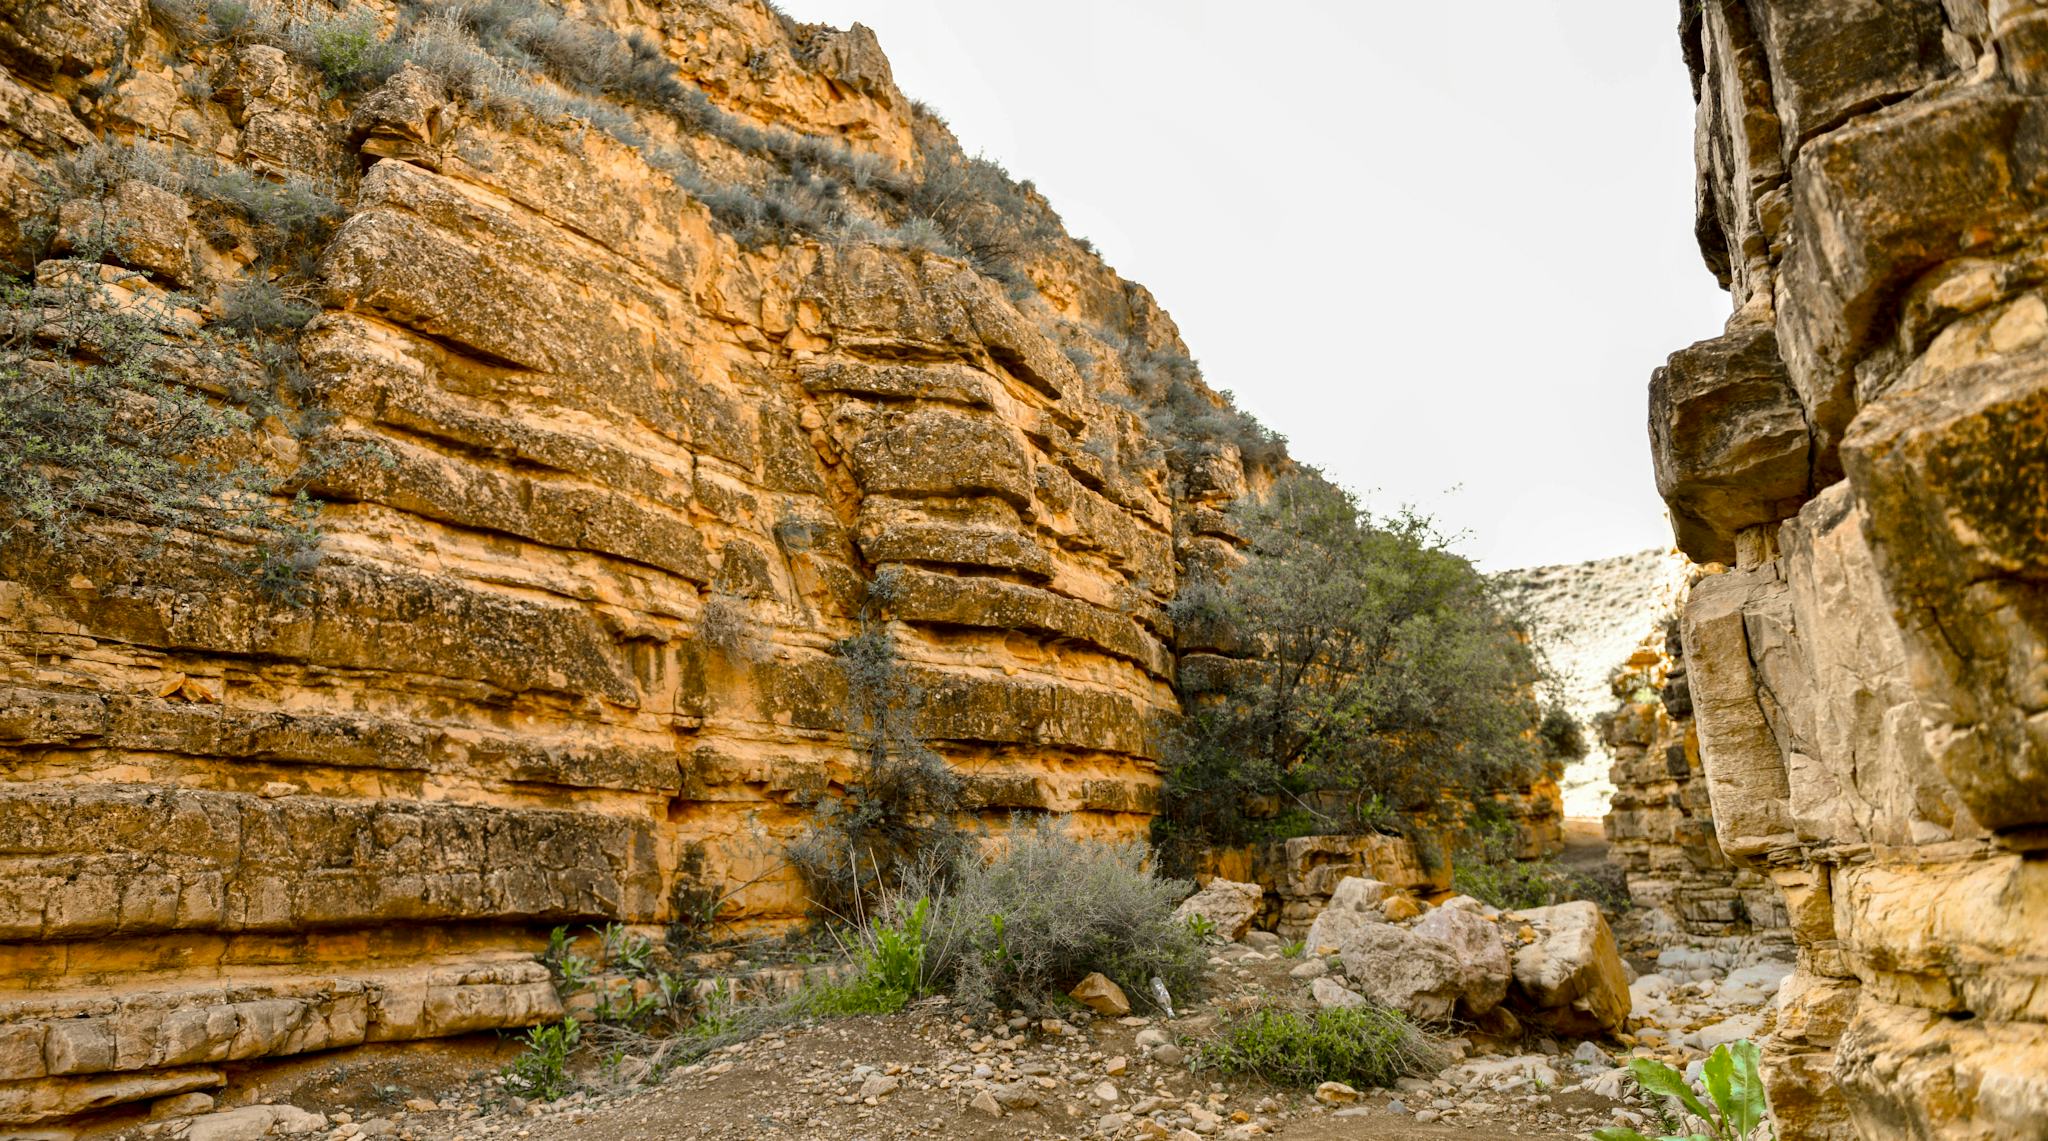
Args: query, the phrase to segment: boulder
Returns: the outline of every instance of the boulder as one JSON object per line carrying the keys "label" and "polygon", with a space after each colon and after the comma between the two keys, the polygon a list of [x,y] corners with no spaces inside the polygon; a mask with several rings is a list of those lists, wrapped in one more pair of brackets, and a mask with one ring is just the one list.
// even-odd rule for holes
{"label": "boulder", "polygon": [[1311,987],[1312,996],[1319,1007],[1326,1009],[1337,1009],[1354,1007],[1362,1005],[1367,1001],[1360,995],[1332,979],[1325,977],[1320,977],[1313,980]]}
{"label": "boulder", "polygon": [[292,1105],[255,1105],[203,1115],[189,1119],[191,1123],[185,1134],[188,1141],[254,1141],[258,1138],[307,1134],[324,1129],[328,1123],[325,1116],[293,1107]]}
{"label": "boulder", "polygon": [[1100,973],[1090,973],[1069,992],[1069,996],[1099,1014],[1115,1017],[1128,1015],[1131,1009],[1128,998],[1117,984]]}
{"label": "boulder", "polygon": [[1389,922],[1397,923],[1406,921],[1422,914],[1426,909],[1426,905],[1405,893],[1388,897],[1382,904],[1382,916]]}
{"label": "boulder", "polygon": [[1538,937],[1515,952],[1512,963],[1516,1007],[1523,1019],[1565,1034],[1591,1036],[1618,1028],[1631,1010],[1629,983],[1611,930],[1596,905],[1585,900],[1509,913],[1510,920],[1532,926]]}
{"label": "boulder", "polygon": [[1356,988],[1379,1004],[1399,1010],[1422,1022],[1440,1022],[1449,1019],[1464,991],[1465,970],[1447,946],[1385,923],[1364,923],[1348,935],[1341,952],[1345,973]]}
{"label": "boulder", "polygon": [[1497,926],[1473,911],[1441,908],[1430,912],[1410,930],[1414,936],[1434,941],[1449,951],[1460,967],[1460,1013],[1468,1018],[1484,1015],[1505,998],[1512,969],[1508,953],[1501,939]]}
{"label": "boulder", "polygon": [[1212,880],[1200,891],[1181,903],[1174,913],[1175,922],[1184,922],[1193,916],[1201,916],[1214,924],[1216,934],[1230,941],[1241,941],[1247,936],[1263,895],[1263,888],[1256,884],[1234,882],[1218,878]]}
{"label": "boulder", "polygon": [[1383,924],[1385,920],[1381,903],[1399,890],[1390,884],[1362,877],[1347,877],[1336,885],[1327,904],[1310,925],[1305,942],[1309,954],[1328,953],[1329,949],[1341,950],[1355,932],[1363,926]]}

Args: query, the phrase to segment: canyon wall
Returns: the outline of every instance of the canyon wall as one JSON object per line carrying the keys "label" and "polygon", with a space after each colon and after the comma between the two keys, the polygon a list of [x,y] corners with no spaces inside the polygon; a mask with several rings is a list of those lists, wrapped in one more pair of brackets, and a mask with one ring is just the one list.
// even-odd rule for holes
{"label": "canyon wall", "polygon": [[1685,0],[1681,28],[1697,101],[1698,235],[1705,259],[1733,295],[1726,335],[1677,352],[1652,380],[1650,423],[1657,477],[1683,550],[1706,569],[1683,608],[1683,650],[1694,723],[1720,851],[1781,887],[1801,953],[1765,1057],[1771,1096],[1788,1138],[2033,1138],[2048,1120],[2048,420],[2048,135],[2048,6],[2028,0]]}
{"label": "canyon wall", "polygon": [[[217,1085],[255,1058],[528,1024],[560,1015],[537,951],[552,925],[617,920],[648,931],[709,917],[721,935],[786,926],[807,902],[782,850],[813,827],[811,801],[856,779],[838,641],[879,624],[919,701],[915,729],[966,782],[966,804],[996,828],[1011,810],[1059,810],[1096,836],[1143,837],[1156,797],[1161,726],[1178,711],[1168,600],[1190,562],[1229,558],[1235,539],[1220,509],[1272,472],[1214,434],[1162,435],[1143,370],[1173,372],[1172,397],[1227,425],[1235,414],[1196,380],[1172,321],[1063,230],[1036,192],[960,155],[941,122],[898,91],[871,32],[793,24],[757,0],[571,5],[580,21],[537,47],[625,43],[662,106],[487,61],[423,5],[355,5],[380,41],[414,22],[432,51],[358,89],[320,69],[325,45],[174,2],[0,3],[0,243],[15,271],[52,280],[81,223],[109,217],[108,293],[166,300],[168,338],[222,321],[250,283],[280,283],[316,311],[281,343],[319,439],[365,445],[310,482],[324,534],[295,601],[265,595],[236,570],[229,540],[181,532],[160,545],[115,520],[96,524],[55,551],[0,561],[0,1128]],[[221,205],[264,186],[316,187],[341,214],[302,280],[259,255],[255,215]],[[960,184],[936,209],[991,211],[989,226],[1041,224],[1015,248],[964,251],[891,203],[943,177]],[[116,174],[96,196],[68,173],[93,149]],[[275,457],[312,444],[270,423],[260,449]],[[961,200],[981,179],[1004,203]]]}
{"label": "canyon wall", "polygon": [[1674,928],[1695,937],[1757,936],[1789,940],[1785,910],[1778,888],[1757,869],[1735,865],[1719,847],[1694,718],[1682,644],[1676,622],[1669,621],[1665,631],[1646,640],[1613,675],[1611,687],[1619,703],[1596,723],[1610,756],[1614,795],[1603,823],[1611,861],[1624,870],[1630,897],[1638,906],[1664,911]]}

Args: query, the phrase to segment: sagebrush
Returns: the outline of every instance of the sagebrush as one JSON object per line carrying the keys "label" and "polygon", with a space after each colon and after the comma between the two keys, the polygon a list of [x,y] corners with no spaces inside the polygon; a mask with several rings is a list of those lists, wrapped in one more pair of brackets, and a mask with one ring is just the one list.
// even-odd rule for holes
{"label": "sagebrush", "polygon": [[1199,985],[1203,955],[1198,937],[1172,914],[1193,885],[1153,874],[1144,844],[1091,841],[1074,836],[1055,818],[1015,822],[993,858],[963,857],[951,870],[951,884],[924,893],[931,900],[924,967],[933,987],[974,1008],[1047,1007],[1091,972],[1100,972],[1121,986],[1135,1007],[1153,1006],[1150,983],[1157,977],[1174,997],[1191,995]]}

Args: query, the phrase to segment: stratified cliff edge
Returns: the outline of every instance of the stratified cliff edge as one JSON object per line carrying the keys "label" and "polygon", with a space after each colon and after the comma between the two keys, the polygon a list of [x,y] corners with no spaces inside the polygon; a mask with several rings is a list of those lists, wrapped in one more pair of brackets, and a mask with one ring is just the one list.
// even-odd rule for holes
{"label": "stratified cliff edge", "polygon": [[1782,887],[1801,956],[1766,1057],[1771,1095],[1789,1138],[2038,1138],[2048,1115],[2048,373],[2048,150],[2048,6],[2028,0],[1685,0],[1682,32],[1698,101],[1699,237],[1705,258],[1734,295],[1727,335],[1677,352],[1652,381],[1650,423],[1657,477],[1685,552],[1712,572],[1692,589],[1681,623],[1692,710],[1721,851]]}
{"label": "stratified cliff edge", "polygon": [[[260,593],[191,533],[155,551],[114,523],[73,538],[56,564],[16,556],[0,568],[0,1126],[212,1086],[244,1059],[536,1023],[560,1012],[535,951],[554,923],[700,923],[713,903],[725,931],[769,929],[805,910],[782,847],[810,827],[809,798],[849,780],[846,677],[832,646],[880,616],[922,701],[917,732],[965,776],[970,809],[1058,809],[1102,836],[1142,836],[1156,797],[1159,722],[1177,710],[1167,601],[1190,562],[1230,556],[1223,506],[1271,473],[1225,437],[1244,423],[1196,379],[1171,320],[1062,230],[1036,193],[961,155],[942,124],[898,91],[871,32],[794,24],[757,0],[572,4],[573,23],[463,29],[435,4],[370,4],[313,39],[230,6],[107,0],[59,5],[0,3],[0,242],[17,273],[42,273],[83,220],[112,213],[116,236],[103,258],[128,295],[182,288],[191,326],[230,319],[254,282],[313,310],[281,321],[298,400],[324,438],[371,445],[312,481],[325,535],[295,604]],[[265,185],[313,195],[330,227],[297,279],[260,241]],[[409,34],[418,59],[374,72],[354,57]],[[980,211],[979,246],[933,225]],[[95,195],[74,176],[87,152],[105,175]],[[319,4],[271,11],[262,18],[331,19]]]}

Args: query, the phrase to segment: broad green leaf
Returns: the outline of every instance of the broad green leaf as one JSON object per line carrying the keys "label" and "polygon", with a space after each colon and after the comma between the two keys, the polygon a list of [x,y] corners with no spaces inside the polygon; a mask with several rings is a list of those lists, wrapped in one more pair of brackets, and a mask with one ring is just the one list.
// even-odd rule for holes
{"label": "broad green leaf", "polygon": [[1703,1120],[1711,1122],[1714,1118],[1713,1112],[1701,1100],[1680,1072],[1664,1064],[1648,1058],[1635,1058],[1630,1063],[1630,1068],[1641,1088],[1652,1093],[1678,1098],[1685,1107]]}
{"label": "broad green leaf", "polygon": [[1768,1110],[1766,1096],[1759,1070],[1760,1050],[1756,1044],[1746,1039],[1727,1045],[1731,1064],[1729,1101],[1723,1106],[1725,1117],[1738,1138],[1747,1139],[1752,1131],[1762,1122]]}
{"label": "broad green leaf", "polygon": [[[1734,1064],[1727,1045],[1723,1044],[1715,1048],[1705,1061],[1702,1074],[1709,1099],[1720,1112],[1718,1133],[1731,1133],[1735,1140],[1746,1136],[1746,1130],[1732,1129],[1729,1114],[1732,1099],[1730,1089]],[[1715,1125],[1715,1121],[1709,1120],[1709,1125]]]}

